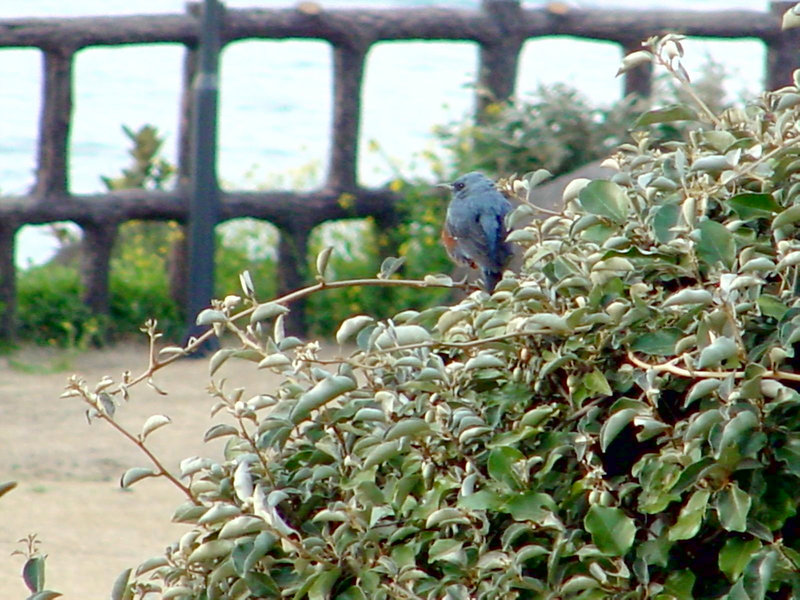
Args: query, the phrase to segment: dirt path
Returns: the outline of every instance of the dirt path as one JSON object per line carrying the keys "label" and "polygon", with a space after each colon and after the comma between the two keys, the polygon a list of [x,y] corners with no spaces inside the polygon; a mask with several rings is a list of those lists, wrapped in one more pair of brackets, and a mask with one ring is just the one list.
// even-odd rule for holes
{"label": "dirt path", "polygon": [[[25,559],[10,554],[23,546],[16,541],[35,532],[41,541],[41,550],[47,554],[46,587],[63,593],[66,598],[86,600],[106,599],[119,572],[161,552],[184,532],[186,527],[171,523],[171,515],[182,499],[180,492],[164,480],[142,480],[130,490],[120,490],[118,478],[130,466],[149,466],[140,451],[103,422],[88,425],[79,399],[58,399],[70,374],[75,372],[93,384],[107,374],[117,379],[125,368],[139,374],[146,365],[146,349],[133,344],[82,353],[72,358],[68,368],[51,373],[53,364],[62,360],[54,353],[31,348],[0,360],[0,481],[15,480],[19,486],[0,499],[0,598],[22,598],[28,595],[19,573]],[[169,395],[161,396],[146,386],[138,386],[130,402],[119,409],[118,419],[136,433],[148,415],[167,414],[173,423],[151,435],[151,447],[169,468],[176,468],[181,459],[194,455],[219,456],[222,440],[203,444],[202,435],[213,423],[226,420],[223,414],[210,419],[211,398],[204,391],[209,381],[207,360],[182,360],[157,373],[155,380]],[[245,386],[247,395],[274,390],[279,378],[240,361],[226,364],[215,379],[234,373],[236,387]]]}

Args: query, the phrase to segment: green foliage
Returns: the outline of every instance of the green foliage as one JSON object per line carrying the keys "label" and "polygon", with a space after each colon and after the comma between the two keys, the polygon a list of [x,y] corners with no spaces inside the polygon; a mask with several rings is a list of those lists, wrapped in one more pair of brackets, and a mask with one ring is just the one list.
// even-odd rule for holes
{"label": "green foliage", "polygon": [[[22,579],[32,594],[26,600],[52,600],[63,595],[45,588],[45,574],[46,556],[39,551],[40,541],[34,533],[18,541],[26,546],[24,550],[15,550],[12,554],[27,557],[22,569]],[[14,486],[13,482],[8,482],[0,485],[0,496]]]}
{"label": "green foliage", "polygon": [[249,271],[254,281],[258,282],[258,292],[270,297],[277,293],[276,249],[278,236],[277,230],[269,224],[250,219],[240,219],[235,221],[228,222],[217,228],[215,263],[215,289],[218,297],[236,293],[240,290],[239,273]]}
{"label": "green foliage", "polygon": [[132,161],[130,167],[123,169],[122,174],[116,178],[100,177],[108,190],[137,189],[163,189],[170,181],[175,173],[175,167],[160,155],[164,139],[159,135],[157,129],[151,125],[145,125],[135,131],[125,125],[121,128],[133,147],[129,151]]}
{"label": "green foliage", "polygon": [[101,327],[97,317],[92,315],[81,299],[83,289],[77,269],[52,263],[51,265],[32,267],[17,275],[19,332],[21,337],[46,345],[56,344],[65,347],[84,347],[89,343],[97,341]]}
{"label": "green foliage", "polygon": [[[215,333],[234,332],[236,341],[210,357],[211,377],[228,360],[240,368],[268,368],[286,377],[278,388],[245,391],[221,380],[211,390],[215,413],[227,413],[229,422],[213,424],[204,439],[226,438],[223,456],[185,459],[175,477],[154,458],[154,468],[132,468],[121,478],[125,486],[152,475],[169,478],[187,497],[172,517],[192,529],[161,555],[122,575],[114,598],[159,594],[165,598],[507,598],[645,599],[738,598],[778,599],[800,596],[800,391],[800,371],[795,353],[800,337],[798,288],[800,212],[800,86],[771,93],[745,108],[717,114],[690,91],[679,64],[680,37],[651,40],[646,57],[674,73],[693,101],[694,127],[685,140],[664,143],[648,124],[614,154],[615,176],[586,185],[562,212],[514,233],[526,256],[521,273],[508,273],[491,296],[478,290],[457,304],[402,312],[383,322],[362,314],[342,322],[335,339],[356,346],[338,358],[322,360],[318,345],[283,336],[286,299],[259,304],[245,275],[243,297],[220,301],[197,317]],[[67,393],[88,402],[93,418],[114,421],[115,401],[174,359],[164,358],[136,380],[94,387],[74,378]],[[155,414],[132,439],[143,448],[150,433],[170,422]],[[509,183],[523,195],[528,179]],[[184,349],[167,348],[165,356],[180,356]],[[327,281],[329,288],[348,287],[348,282]],[[417,290],[424,282],[396,282]],[[369,285],[390,286],[381,277]]]}
{"label": "green foliage", "polygon": [[[446,159],[429,153],[427,157],[442,180],[450,180],[459,175],[476,169],[499,177],[545,169],[556,176],[570,172],[590,162],[607,157],[611,150],[627,139],[634,118],[651,102],[674,107],[678,106],[691,113],[687,91],[670,77],[656,77],[652,99],[646,101],[635,97],[623,98],[609,107],[595,106],[578,90],[564,84],[549,86],[541,85],[528,99],[516,99],[490,104],[478,120],[471,117],[436,128],[435,133],[446,153]],[[726,74],[721,64],[708,60],[691,90],[705,105],[718,112],[727,107],[723,84],[726,80]],[[680,138],[692,124],[672,115],[660,121],[653,133],[666,140]]]}
{"label": "green foliage", "polygon": [[[470,120],[437,129],[437,136],[445,149],[451,152],[454,172],[461,173],[477,170],[494,174],[524,173],[544,168],[555,174],[565,173],[604,156],[624,138],[627,130],[621,122],[608,118],[622,109],[607,111],[590,105],[589,101],[575,89],[562,84],[551,86],[540,86],[531,99],[492,104],[487,107],[480,122]],[[621,112],[630,114],[630,109]]]}

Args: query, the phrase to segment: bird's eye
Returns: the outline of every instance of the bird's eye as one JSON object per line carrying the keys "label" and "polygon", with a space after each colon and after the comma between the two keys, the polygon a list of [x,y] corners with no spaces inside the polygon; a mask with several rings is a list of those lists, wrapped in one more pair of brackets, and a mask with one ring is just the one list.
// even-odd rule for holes
{"label": "bird's eye", "polygon": [[454,182],[453,188],[457,191],[463,190],[465,188],[465,184],[462,182],[456,182],[455,184]]}

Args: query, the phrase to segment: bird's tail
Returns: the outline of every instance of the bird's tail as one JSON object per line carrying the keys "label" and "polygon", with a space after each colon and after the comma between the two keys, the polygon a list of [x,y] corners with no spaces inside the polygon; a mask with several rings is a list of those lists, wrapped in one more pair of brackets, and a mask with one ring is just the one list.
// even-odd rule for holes
{"label": "bird's tail", "polygon": [[492,293],[496,286],[502,278],[502,271],[490,271],[482,268],[482,272],[484,288],[488,293]]}

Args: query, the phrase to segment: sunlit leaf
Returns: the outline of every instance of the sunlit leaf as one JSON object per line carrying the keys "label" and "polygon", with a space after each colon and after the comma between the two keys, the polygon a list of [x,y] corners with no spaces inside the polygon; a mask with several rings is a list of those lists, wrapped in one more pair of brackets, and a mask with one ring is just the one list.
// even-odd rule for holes
{"label": "sunlit leaf", "polygon": [[746,530],[747,517],[751,504],[751,499],[734,481],[716,493],[716,508],[720,522],[724,528],[729,531],[737,531],[741,532]]}
{"label": "sunlit leaf", "polygon": [[697,244],[697,253],[699,258],[708,265],[712,267],[720,263],[727,269],[732,269],[735,256],[735,245],[733,234],[723,225],[716,221],[709,220],[701,223],[698,228],[699,236],[699,240]]}
{"label": "sunlit leaf", "polygon": [[697,120],[697,115],[695,111],[687,105],[677,104],[651,110],[646,112],[639,117],[633,126],[637,128],[659,123],[690,120],[688,121],[693,121]]}
{"label": "sunlit leaf", "polygon": [[589,213],[606,218],[615,223],[622,223],[627,219],[630,208],[630,203],[624,190],[619,186],[611,181],[597,180],[589,183],[581,190],[578,197],[583,208]]}
{"label": "sunlit leaf", "polygon": [[632,547],[636,532],[636,527],[632,519],[626,515],[624,511],[618,508],[596,505],[592,505],[586,514],[583,524],[592,536],[592,540],[601,552],[610,556],[622,556]]}

